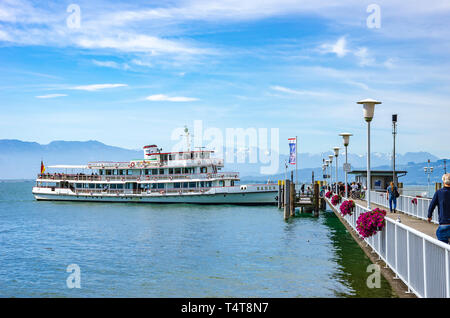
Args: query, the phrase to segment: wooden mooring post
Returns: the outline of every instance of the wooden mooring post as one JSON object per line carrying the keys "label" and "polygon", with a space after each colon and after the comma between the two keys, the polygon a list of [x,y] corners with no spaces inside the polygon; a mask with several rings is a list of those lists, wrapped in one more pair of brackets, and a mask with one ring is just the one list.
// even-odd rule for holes
{"label": "wooden mooring post", "polygon": [[320,190],[319,183],[315,182],[317,183],[314,183],[314,189],[313,193],[314,193],[313,199],[314,211],[314,216],[319,216],[319,192]]}
{"label": "wooden mooring post", "polygon": [[290,184],[290,216],[293,217],[295,216],[295,208],[296,198],[295,185],[292,181]]}
{"label": "wooden mooring post", "polygon": [[282,205],[282,181],[280,180],[278,180],[278,195],[277,199],[278,209],[281,209]]}
{"label": "wooden mooring post", "polygon": [[286,179],[284,185],[284,219],[286,220],[289,218],[290,214],[290,187],[290,180],[288,179]]}

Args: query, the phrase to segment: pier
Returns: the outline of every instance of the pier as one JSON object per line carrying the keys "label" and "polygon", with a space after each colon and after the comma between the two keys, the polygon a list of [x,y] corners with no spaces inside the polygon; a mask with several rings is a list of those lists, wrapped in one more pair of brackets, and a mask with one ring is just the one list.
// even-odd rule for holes
{"label": "pier", "polygon": [[278,209],[284,209],[284,219],[286,220],[291,217],[295,217],[296,213],[296,208],[299,208],[300,213],[307,212],[313,212],[315,216],[318,216],[322,200],[320,197],[320,186],[319,182],[314,183],[312,187],[312,193],[303,193],[297,192],[295,185],[291,180],[288,179],[284,180],[278,180]]}
{"label": "pier", "polygon": [[[359,235],[356,229],[356,221],[361,214],[369,211],[366,200],[354,200],[356,207],[351,215],[342,216],[340,212],[340,202],[335,207],[328,198],[324,198],[327,203],[374,263],[381,262],[385,265],[382,272],[400,297],[411,297],[411,294],[421,298],[450,298],[450,245],[439,241],[435,237],[437,226],[435,218],[431,224],[423,219],[428,208],[429,199],[424,199],[420,204],[407,196],[400,196],[398,202],[405,202],[398,213],[387,213],[385,218],[386,226],[374,235],[365,239]],[[385,193],[371,193],[371,209],[376,208],[387,209],[380,194],[385,197]],[[407,204],[408,200],[415,203],[411,205]]]}

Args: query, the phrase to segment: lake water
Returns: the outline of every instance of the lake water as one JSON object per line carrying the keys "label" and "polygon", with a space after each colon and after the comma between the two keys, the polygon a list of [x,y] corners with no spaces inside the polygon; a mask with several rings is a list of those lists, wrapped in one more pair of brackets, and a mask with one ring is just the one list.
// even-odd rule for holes
{"label": "lake water", "polygon": [[[232,206],[169,205],[116,203],[36,202],[30,192],[34,182],[0,182],[0,296],[5,297],[394,297],[390,285],[382,277],[381,288],[370,289],[366,286],[367,268],[371,263],[334,214],[330,212],[323,212],[318,219],[307,214],[285,222],[280,211],[274,206],[252,207]],[[81,288],[67,288],[66,281],[68,275],[66,269],[69,264],[77,264],[81,271]]]}

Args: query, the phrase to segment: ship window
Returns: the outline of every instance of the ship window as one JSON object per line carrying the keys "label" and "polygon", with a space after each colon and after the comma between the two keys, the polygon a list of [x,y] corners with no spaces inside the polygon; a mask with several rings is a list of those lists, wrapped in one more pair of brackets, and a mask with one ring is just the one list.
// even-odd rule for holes
{"label": "ship window", "polygon": [[200,187],[205,187],[205,182],[203,181],[200,182]]}
{"label": "ship window", "polygon": [[174,188],[178,188],[176,189],[181,188],[181,183],[174,183]]}
{"label": "ship window", "polygon": [[181,185],[183,185],[183,188],[188,188],[188,184],[189,183],[185,182]]}
{"label": "ship window", "polygon": [[116,187],[116,184],[111,184],[110,187],[110,189],[114,189],[115,191]]}
{"label": "ship window", "polygon": [[164,189],[164,183],[158,183],[157,185],[158,189]]}
{"label": "ship window", "polygon": [[169,174],[174,174],[174,169],[173,168],[169,168]]}
{"label": "ship window", "polygon": [[154,175],[157,175],[158,173],[158,169],[152,169],[151,171],[152,173],[150,174]]}
{"label": "ship window", "polygon": [[148,175],[149,174],[149,170],[147,169],[145,169],[144,172],[145,175]]}
{"label": "ship window", "polygon": [[117,184],[117,189],[123,189],[123,184]]}
{"label": "ship window", "polygon": [[196,182],[189,182],[189,188],[195,188],[196,186]]}
{"label": "ship window", "polygon": [[234,186],[234,180],[231,180],[230,184],[232,185],[230,186]]}
{"label": "ship window", "polygon": [[155,183],[151,184],[151,188],[154,189],[158,188],[157,187],[157,185],[158,184]]}
{"label": "ship window", "polygon": [[160,175],[164,175],[164,169],[159,169],[159,173]]}
{"label": "ship window", "polygon": [[95,184],[91,183],[89,185],[89,189],[94,189],[95,188]]}
{"label": "ship window", "polygon": [[181,174],[181,168],[175,168],[174,171],[175,169],[175,174]]}
{"label": "ship window", "polygon": [[211,187],[212,185],[212,181],[208,181],[207,184],[208,182],[208,187]]}

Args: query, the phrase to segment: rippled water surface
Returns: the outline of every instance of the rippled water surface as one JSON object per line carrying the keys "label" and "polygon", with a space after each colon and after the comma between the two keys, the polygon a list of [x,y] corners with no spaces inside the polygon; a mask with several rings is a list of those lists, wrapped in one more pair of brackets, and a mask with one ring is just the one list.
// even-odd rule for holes
{"label": "rippled water surface", "polygon": [[[0,296],[7,297],[393,297],[392,289],[382,277],[380,289],[370,289],[366,286],[368,259],[332,212],[323,212],[318,219],[307,214],[285,222],[280,211],[274,206],[255,207],[227,206],[133,204],[121,203],[36,202],[31,195],[32,182],[0,182]],[[77,264],[81,270],[81,289],[69,289],[66,284],[67,275],[66,269],[69,264]]]}

